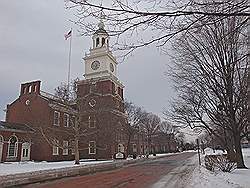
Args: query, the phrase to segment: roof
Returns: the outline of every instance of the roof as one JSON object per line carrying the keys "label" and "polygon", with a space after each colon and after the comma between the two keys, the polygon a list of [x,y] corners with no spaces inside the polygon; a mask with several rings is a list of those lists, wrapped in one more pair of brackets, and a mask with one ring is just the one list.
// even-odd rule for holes
{"label": "roof", "polygon": [[76,103],[75,101],[71,101],[67,102],[60,98],[56,96],[46,92],[42,91],[41,90],[40,95],[41,97],[45,99],[49,102],[49,106],[53,108],[54,110],[56,106],[61,108],[61,107],[65,109],[66,110],[74,112],[76,112],[77,108],[76,110]]}
{"label": "roof", "polygon": [[0,130],[7,131],[25,132],[34,132],[34,129],[33,129],[27,125],[25,124],[18,123],[14,123],[8,122],[0,121]]}
{"label": "roof", "polygon": [[96,30],[94,34],[104,34],[108,35],[107,31],[103,28],[98,28],[100,29]]}

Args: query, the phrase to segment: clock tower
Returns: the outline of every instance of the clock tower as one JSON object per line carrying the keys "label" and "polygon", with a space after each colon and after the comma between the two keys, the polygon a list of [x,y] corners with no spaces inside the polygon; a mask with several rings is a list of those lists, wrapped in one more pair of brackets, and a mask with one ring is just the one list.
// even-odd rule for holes
{"label": "clock tower", "polygon": [[88,136],[81,140],[82,144],[86,149],[81,152],[81,157],[104,159],[110,158],[119,151],[124,152],[124,143],[121,138],[123,125],[126,123],[126,117],[124,109],[124,104],[123,91],[124,87],[122,83],[119,81],[117,73],[117,67],[118,63],[109,48],[109,36],[102,21],[99,22],[98,27],[92,37],[92,46],[89,53],[85,54],[84,61],[85,70],[84,79],[78,82],[78,96],[80,108],[81,121],[81,125],[86,131]]}

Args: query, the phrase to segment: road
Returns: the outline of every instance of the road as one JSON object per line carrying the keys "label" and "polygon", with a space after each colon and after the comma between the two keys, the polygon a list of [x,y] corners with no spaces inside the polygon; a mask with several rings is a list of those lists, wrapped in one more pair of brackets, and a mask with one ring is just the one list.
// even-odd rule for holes
{"label": "road", "polygon": [[175,187],[175,188],[184,186],[179,186],[181,181],[179,180],[182,179],[193,170],[195,165],[190,163],[191,157],[196,153],[180,153],[153,160],[121,168],[116,170],[98,173],[89,175],[81,176],[66,178],[40,184],[30,185],[24,187],[27,188],[90,188],[148,188],[152,187],[154,188],[169,187],[167,188]]}

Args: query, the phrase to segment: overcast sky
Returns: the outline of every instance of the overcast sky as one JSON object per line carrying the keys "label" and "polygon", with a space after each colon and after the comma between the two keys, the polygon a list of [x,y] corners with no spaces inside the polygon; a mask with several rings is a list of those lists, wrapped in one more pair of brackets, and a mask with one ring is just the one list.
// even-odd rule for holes
{"label": "overcast sky", "polygon": [[[69,41],[65,41],[63,36],[71,27],[73,28],[72,57],[71,78],[77,78],[84,79],[84,63],[82,59],[91,46],[92,39],[88,37],[80,37],[76,31],[77,27],[70,22],[69,19],[74,19],[73,13],[65,9],[63,0],[27,0],[17,1],[1,0],[0,3],[0,101],[0,120],[4,120],[5,116],[4,109],[6,109],[6,105],[14,101],[19,95],[21,83],[37,80],[42,80],[42,90],[47,92],[54,93],[54,88],[67,80],[67,76]],[[144,107],[147,111],[155,113],[162,117],[163,108],[168,108],[170,99],[174,94],[171,88],[171,82],[164,74],[170,61],[166,55],[161,55],[159,51],[153,47],[148,47],[136,51],[134,54],[118,66],[120,80],[125,86],[125,97],[139,106]]]}

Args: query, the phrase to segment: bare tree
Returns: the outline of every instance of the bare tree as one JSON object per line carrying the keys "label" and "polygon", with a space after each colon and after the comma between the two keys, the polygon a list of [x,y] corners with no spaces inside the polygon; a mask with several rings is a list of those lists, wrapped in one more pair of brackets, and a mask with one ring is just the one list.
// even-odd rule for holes
{"label": "bare tree", "polygon": [[[176,85],[176,89],[179,94],[178,99],[173,105],[174,118],[176,122],[184,125],[188,125],[193,128],[198,127],[204,128],[211,133],[215,135],[223,141],[223,135],[219,134],[218,130],[226,130],[228,139],[232,139],[236,151],[237,165],[238,168],[243,168],[245,167],[242,155],[240,140],[248,134],[247,129],[247,114],[248,110],[247,99],[247,79],[249,62],[247,60],[248,51],[247,50],[247,38],[246,29],[249,18],[241,17],[228,17],[220,20],[214,18],[210,18],[210,24],[206,24],[200,19],[198,24],[204,26],[201,28],[187,31],[178,38],[173,46],[175,51],[174,64],[172,75]],[[215,5],[214,9],[219,8]]]}
{"label": "bare tree", "polygon": [[161,119],[156,115],[152,113],[144,112],[144,116],[143,114],[142,119],[140,126],[143,132],[145,133],[147,141],[147,152],[148,154],[153,152],[152,149],[152,137],[156,134],[159,129],[161,123]]}
{"label": "bare tree", "polygon": [[[91,122],[87,120],[82,119],[81,101],[77,96],[77,85],[78,79],[74,79],[76,80],[71,81],[70,85],[63,83],[55,89],[55,95],[51,97],[57,107],[63,111],[67,110],[69,117],[69,124],[64,126],[63,128],[53,127],[46,127],[46,130],[40,125],[40,131],[42,135],[45,139],[49,145],[57,147],[63,149],[71,150],[75,157],[75,164],[80,164],[80,151],[88,149],[93,146],[86,146],[85,144],[81,144],[81,140],[89,136],[97,133],[97,131],[88,132],[86,128]],[[70,143],[68,145],[64,145],[64,143],[58,141],[63,140],[69,140]],[[95,147],[90,149],[96,149]],[[55,103],[58,102],[58,104]],[[95,120],[90,120],[93,121]]]}
{"label": "bare tree", "polygon": [[[117,40],[113,49],[126,51],[126,53],[131,53],[134,49],[153,44],[155,44],[159,47],[164,46],[167,42],[180,33],[190,30],[200,28],[205,24],[203,23],[210,24],[210,18],[215,18],[218,20],[224,19],[228,17],[243,17],[248,18],[250,14],[248,0],[181,0],[177,1],[157,0],[119,0],[105,1],[99,0],[95,1],[83,0],[70,0],[70,3],[66,3],[66,7],[70,9],[76,9],[76,21],[74,21],[81,29],[81,35],[90,35],[96,30],[93,18],[100,19],[100,16],[106,23],[108,33],[112,36],[117,36]],[[214,9],[215,5],[218,9]]]}
{"label": "bare tree", "polygon": [[124,126],[125,131],[124,132],[127,136],[127,148],[128,154],[131,154],[131,149],[130,144],[131,140],[135,134],[139,134],[139,130],[143,115],[143,111],[142,108],[136,106],[131,102],[126,101],[124,107],[125,105],[125,111],[127,115],[127,122]]}

